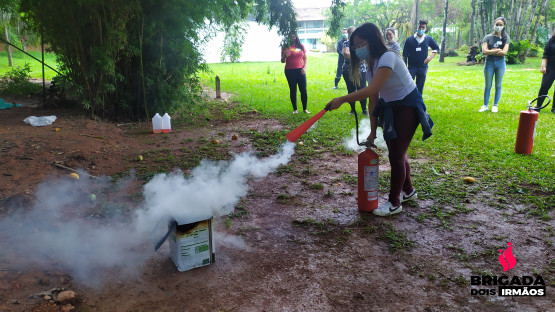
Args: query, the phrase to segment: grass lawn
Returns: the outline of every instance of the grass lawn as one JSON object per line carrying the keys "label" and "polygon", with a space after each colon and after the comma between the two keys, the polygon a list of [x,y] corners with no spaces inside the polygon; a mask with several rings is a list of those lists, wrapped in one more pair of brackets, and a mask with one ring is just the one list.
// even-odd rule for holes
{"label": "grass lawn", "polygon": [[[541,81],[540,58],[529,58],[524,65],[508,65],[503,84],[503,92],[498,113],[477,112],[483,102],[483,66],[458,66],[456,62],[464,62],[464,57],[445,58],[445,63],[439,63],[437,56],[430,65],[424,91],[424,99],[429,112],[435,123],[434,135],[425,142],[421,142],[421,130],[417,132],[409,150],[409,157],[413,159],[425,159],[425,162],[412,162],[414,181],[419,189],[419,197],[431,199],[439,204],[456,205],[471,192],[480,195],[489,205],[502,206],[510,201],[528,204],[527,213],[545,219],[552,218],[555,205],[555,117],[548,108],[539,115],[533,153],[529,156],[513,153],[520,111],[526,108],[529,100],[536,98]],[[288,93],[287,83],[283,71],[284,65],[278,62],[210,64],[211,73],[203,73],[201,77],[204,84],[214,87],[214,75],[220,75],[222,92],[234,93],[234,100],[254,109],[268,117],[281,120],[293,129],[309,117],[303,114],[293,115]],[[347,93],[343,80],[337,90],[332,89],[337,59],[336,53],[309,55],[307,63],[308,95],[308,108],[313,114],[319,111],[333,98]],[[344,104],[340,110],[327,113],[319,122],[317,128],[301,137],[306,145],[346,153],[341,144],[354,126],[354,117],[348,114],[350,105]],[[473,176],[477,182],[471,187],[462,183],[464,176]],[[303,158],[317,157],[315,153],[304,155],[296,154]],[[386,188],[389,181],[384,178],[381,185]],[[493,102],[494,89],[489,103]]]}
{"label": "grass lawn", "polygon": [[[27,63],[29,64],[31,71],[29,75],[34,78],[42,79],[42,64],[36,60],[22,52],[16,50],[12,48],[13,53],[12,54],[13,67],[10,67],[8,61],[8,56],[6,51],[0,52],[0,77],[4,76],[13,69],[19,67],[23,67]],[[48,65],[54,68],[57,68],[56,56],[52,53],[45,53],[44,62]],[[45,66],[45,79],[50,80],[57,75],[54,71]],[[32,55],[39,60],[43,59],[42,58],[41,51],[28,51],[28,53]]]}

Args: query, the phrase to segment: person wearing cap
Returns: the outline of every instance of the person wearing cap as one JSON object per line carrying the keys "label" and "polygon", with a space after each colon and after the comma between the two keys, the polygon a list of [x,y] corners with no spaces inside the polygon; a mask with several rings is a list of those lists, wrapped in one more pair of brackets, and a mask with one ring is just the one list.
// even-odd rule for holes
{"label": "person wearing cap", "polygon": [[[411,76],[415,80],[418,91],[422,94],[427,74],[428,64],[436,55],[439,47],[432,37],[426,35],[428,20],[420,20],[417,32],[412,36],[406,39],[402,55],[405,62],[408,66],[408,69]],[[428,48],[432,49],[430,57],[428,55]]]}

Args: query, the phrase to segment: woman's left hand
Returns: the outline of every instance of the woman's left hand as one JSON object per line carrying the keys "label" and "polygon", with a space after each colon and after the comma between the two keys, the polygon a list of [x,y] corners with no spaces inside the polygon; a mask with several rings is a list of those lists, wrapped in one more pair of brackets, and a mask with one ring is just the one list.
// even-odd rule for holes
{"label": "woman's left hand", "polygon": [[306,68],[301,68],[301,73],[302,75],[306,75]]}
{"label": "woman's left hand", "polygon": [[337,109],[345,102],[340,98],[342,97],[337,97],[339,98],[335,98],[328,103],[325,107],[326,110],[332,110]]}

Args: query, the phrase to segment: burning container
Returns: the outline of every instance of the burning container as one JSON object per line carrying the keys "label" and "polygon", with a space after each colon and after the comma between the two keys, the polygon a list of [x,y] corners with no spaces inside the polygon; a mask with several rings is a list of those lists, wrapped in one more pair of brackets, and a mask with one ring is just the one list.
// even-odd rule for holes
{"label": "burning container", "polygon": [[170,253],[170,257],[175,264],[178,270],[182,272],[195,268],[205,266],[215,262],[215,249],[213,241],[214,231],[213,217],[205,215],[203,216],[198,215],[194,217],[174,218],[168,224],[168,232],[156,246],[156,250],[160,247],[165,240],[169,237]]}

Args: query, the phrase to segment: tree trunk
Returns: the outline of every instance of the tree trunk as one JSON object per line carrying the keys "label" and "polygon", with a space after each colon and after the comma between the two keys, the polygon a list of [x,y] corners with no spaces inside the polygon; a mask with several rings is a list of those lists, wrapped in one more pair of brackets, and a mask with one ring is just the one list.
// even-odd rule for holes
{"label": "tree trunk", "polygon": [[486,33],[485,24],[484,16],[485,14],[484,10],[484,6],[483,2],[480,2],[480,7],[479,5],[480,12],[481,28],[482,32],[480,38],[481,38],[485,37]]}
{"label": "tree trunk", "polygon": [[[515,29],[514,31],[515,35],[515,39],[516,41],[520,41],[520,39],[522,32],[522,27],[523,11],[524,1],[521,1],[518,9],[515,21]],[[527,3],[530,3],[531,0],[528,0]]]}
{"label": "tree trunk", "polygon": [[472,10],[471,17],[471,21],[469,37],[468,44],[469,47],[473,45],[474,34],[475,26],[475,19],[476,11],[475,13],[476,0],[472,0],[471,3]]}
{"label": "tree trunk", "polygon": [[411,17],[411,21],[412,33],[415,33],[417,28],[418,28],[419,8],[419,0],[413,0],[413,8]]}
{"label": "tree trunk", "polygon": [[515,0],[511,0],[510,10],[509,10],[508,14],[507,23],[506,27],[507,27],[506,31],[511,35],[514,35],[514,31],[513,33],[514,27],[514,15],[515,17],[514,10],[514,6]]}
{"label": "tree trunk", "polygon": [[532,3],[531,7],[529,9],[529,13],[528,18],[525,22],[524,31],[521,37],[521,40],[525,40],[529,38],[530,26],[533,18],[538,8],[538,0],[533,0]]}
{"label": "tree trunk", "polygon": [[[6,47],[8,48],[6,48],[8,56],[9,64],[10,67],[13,67],[12,54],[11,48],[10,45],[7,44]],[[6,26],[4,26],[4,31],[5,39],[9,44],[10,40],[9,41],[8,27]]]}
{"label": "tree trunk", "polygon": [[446,30],[448,11],[448,4],[449,0],[445,0],[444,12],[444,16],[442,32],[441,47],[439,62],[444,62],[445,55],[446,37]]}
{"label": "tree trunk", "polygon": [[497,1],[495,0],[491,2],[493,2],[493,3],[491,15],[491,24],[493,24],[493,23],[498,16],[497,15]]}

